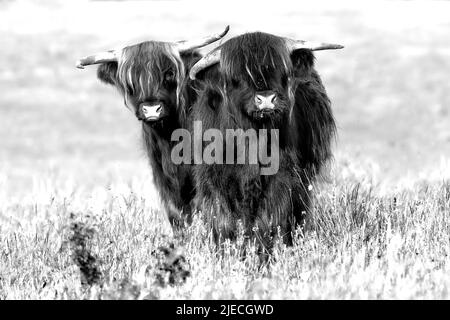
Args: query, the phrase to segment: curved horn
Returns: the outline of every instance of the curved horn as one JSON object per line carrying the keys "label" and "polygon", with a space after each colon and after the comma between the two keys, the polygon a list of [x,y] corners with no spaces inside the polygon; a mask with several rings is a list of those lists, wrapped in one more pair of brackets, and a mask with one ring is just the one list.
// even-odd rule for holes
{"label": "curved horn", "polygon": [[285,39],[287,44],[288,48],[291,52],[298,49],[306,49],[314,51],[321,50],[340,49],[344,48],[344,46],[336,44],[323,43],[311,41]]}
{"label": "curved horn", "polygon": [[118,61],[120,56],[121,56],[121,50],[112,50],[110,51],[102,52],[97,54],[85,57],[81,59],[76,62],[76,67],[84,70],[84,66],[95,64],[98,64],[106,62]]}
{"label": "curved horn", "polygon": [[209,53],[198,61],[191,69],[189,75],[192,80],[196,80],[196,74],[202,70],[208,67],[217,63],[219,63],[220,59],[221,52],[220,48],[215,50]]}
{"label": "curved horn", "polygon": [[187,51],[205,46],[219,40],[225,36],[228,32],[229,30],[229,26],[226,26],[225,30],[222,32],[218,34],[212,35],[204,38],[192,40],[183,41],[179,41],[175,43],[175,45],[179,52],[182,52]]}

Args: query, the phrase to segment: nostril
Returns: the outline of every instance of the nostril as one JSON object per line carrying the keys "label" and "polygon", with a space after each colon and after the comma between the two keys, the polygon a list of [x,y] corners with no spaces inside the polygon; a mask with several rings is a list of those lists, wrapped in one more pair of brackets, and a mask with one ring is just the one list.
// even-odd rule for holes
{"label": "nostril", "polygon": [[162,111],[162,107],[160,106],[159,106],[156,111],[157,113],[158,111],[158,113]]}
{"label": "nostril", "polygon": [[265,92],[261,94],[256,94],[255,97],[255,103],[259,105],[265,103],[263,104],[269,103],[273,104],[277,98],[277,94],[272,91],[273,92]]}

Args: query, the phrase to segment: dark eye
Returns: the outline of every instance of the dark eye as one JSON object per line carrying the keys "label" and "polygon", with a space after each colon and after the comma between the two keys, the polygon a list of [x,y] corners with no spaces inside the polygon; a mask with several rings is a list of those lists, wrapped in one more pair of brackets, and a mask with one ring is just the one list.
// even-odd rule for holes
{"label": "dark eye", "polygon": [[174,82],[175,80],[175,72],[171,69],[167,71],[164,75],[164,81],[169,82]]}
{"label": "dark eye", "polygon": [[234,79],[231,79],[231,83],[233,87],[238,87],[240,84],[240,80],[236,78],[232,78]]}
{"label": "dark eye", "polygon": [[126,92],[131,96],[135,95],[134,94],[134,91],[132,86],[128,84],[126,86]]}

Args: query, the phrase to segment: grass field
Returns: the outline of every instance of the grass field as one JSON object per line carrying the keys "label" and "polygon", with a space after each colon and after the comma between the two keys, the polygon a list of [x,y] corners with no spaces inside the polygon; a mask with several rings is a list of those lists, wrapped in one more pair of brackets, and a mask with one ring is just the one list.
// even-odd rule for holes
{"label": "grass field", "polygon": [[[47,299],[118,298],[181,299],[230,298],[234,299],[389,298],[449,298],[450,270],[450,80],[449,2],[392,1],[379,3],[342,2],[338,7],[331,2],[286,4],[275,7],[269,2],[260,5],[226,2],[209,9],[207,3],[169,2],[5,1],[0,4],[0,138],[0,299]],[[231,36],[247,31],[260,30],[292,37],[342,43],[347,47],[340,52],[317,52],[317,65],[332,101],[339,128],[334,160],[328,181],[316,186],[315,209],[304,232],[297,235],[295,246],[288,248],[278,244],[268,265],[260,267],[250,245],[245,259],[241,259],[242,241],[227,245],[224,255],[218,255],[199,218],[183,235],[174,236],[159,204],[140,142],[139,124],[124,106],[118,93],[95,80],[95,67],[81,71],[74,68],[75,59],[87,54],[146,39],[174,40],[217,32],[227,24],[231,25]],[[157,248],[175,243],[175,248],[166,258]]]}

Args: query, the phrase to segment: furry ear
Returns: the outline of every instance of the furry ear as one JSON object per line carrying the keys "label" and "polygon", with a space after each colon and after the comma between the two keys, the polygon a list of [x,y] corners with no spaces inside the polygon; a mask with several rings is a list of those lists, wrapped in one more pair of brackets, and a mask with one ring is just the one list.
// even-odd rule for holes
{"label": "furry ear", "polygon": [[309,77],[314,67],[314,62],[315,58],[313,53],[309,50],[305,49],[294,50],[291,54],[291,58],[294,70],[294,75],[298,78],[302,78]]}
{"label": "furry ear", "polygon": [[114,85],[117,83],[117,75],[118,63],[116,62],[106,62],[108,63],[103,63],[98,67],[97,72],[97,76],[99,80],[107,84]]}

